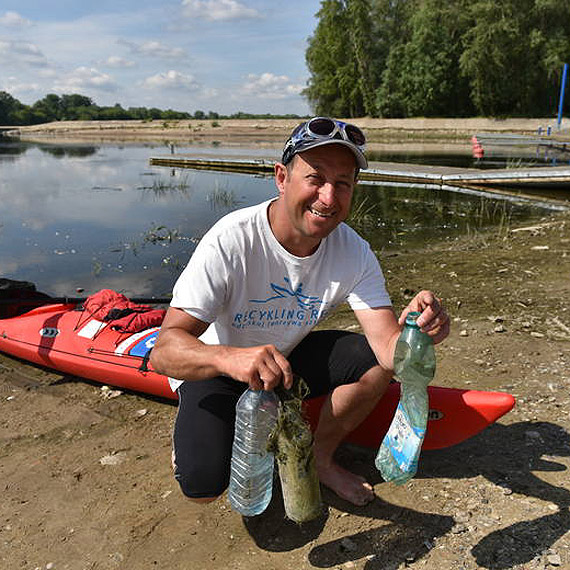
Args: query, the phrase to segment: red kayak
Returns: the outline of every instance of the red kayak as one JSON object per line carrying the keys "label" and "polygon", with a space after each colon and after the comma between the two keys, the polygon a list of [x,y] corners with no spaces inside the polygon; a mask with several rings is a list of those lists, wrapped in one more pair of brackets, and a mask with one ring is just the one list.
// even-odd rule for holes
{"label": "red kayak", "polygon": [[[171,391],[166,377],[154,371],[148,361],[148,357],[157,337],[164,311],[133,303],[109,289],[90,297],[83,305],[61,303],[44,305],[10,318],[0,319],[0,351],[12,356],[65,373],[121,388],[176,400],[177,394]],[[423,449],[439,449],[457,444],[480,432],[513,408],[516,399],[508,393],[459,389],[431,386],[428,388],[430,407],[428,426]],[[377,449],[390,424],[399,399],[399,383],[391,383],[386,394],[366,420],[346,439],[352,443]],[[319,411],[324,401],[323,397],[305,402],[307,416],[313,428],[316,424]]]}

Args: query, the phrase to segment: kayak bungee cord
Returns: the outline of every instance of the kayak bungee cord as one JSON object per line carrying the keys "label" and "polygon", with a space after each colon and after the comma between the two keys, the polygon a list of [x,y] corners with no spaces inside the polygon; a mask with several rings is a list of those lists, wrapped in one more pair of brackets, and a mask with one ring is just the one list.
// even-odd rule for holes
{"label": "kayak bungee cord", "polygon": [[143,372],[138,365],[134,366],[113,361],[95,358],[91,354],[99,354],[112,356],[122,358],[129,358],[141,361],[145,358],[142,356],[120,353],[116,353],[111,351],[104,351],[100,349],[92,348],[87,349],[90,355],[83,355],[76,352],[73,352],[51,347],[45,347],[40,344],[34,343],[17,338],[12,337],[3,332],[0,336],[1,338],[24,345],[34,347],[39,349],[43,349],[47,352],[56,352],[56,353],[102,363],[109,364],[115,366],[121,366],[126,368],[139,370]]}

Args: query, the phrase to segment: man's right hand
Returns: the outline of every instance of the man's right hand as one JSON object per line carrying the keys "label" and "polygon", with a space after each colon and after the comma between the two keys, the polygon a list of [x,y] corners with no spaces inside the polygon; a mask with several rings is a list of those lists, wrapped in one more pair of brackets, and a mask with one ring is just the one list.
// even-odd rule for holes
{"label": "man's right hand", "polygon": [[222,352],[219,367],[223,370],[224,374],[237,380],[248,384],[251,389],[258,390],[272,390],[282,382],[286,389],[291,388],[293,381],[293,374],[288,360],[272,345],[264,345],[245,348],[227,347],[219,347]]}

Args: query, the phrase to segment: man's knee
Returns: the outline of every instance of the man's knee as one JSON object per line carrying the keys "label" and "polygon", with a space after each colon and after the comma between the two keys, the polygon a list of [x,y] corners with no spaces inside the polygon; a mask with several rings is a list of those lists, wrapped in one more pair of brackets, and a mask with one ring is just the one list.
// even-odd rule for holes
{"label": "man's knee", "polygon": [[224,492],[228,485],[223,482],[212,484],[212,481],[199,481],[203,478],[189,477],[176,473],[175,477],[184,496],[193,501],[199,503],[209,503],[218,499]]}
{"label": "man's knee", "polygon": [[392,372],[387,370],[380,365],[376,365],[365,372],[359,379],[357,383],[363,387],[363,389],[369,390],[373,394],[383,394],[393,377]]}

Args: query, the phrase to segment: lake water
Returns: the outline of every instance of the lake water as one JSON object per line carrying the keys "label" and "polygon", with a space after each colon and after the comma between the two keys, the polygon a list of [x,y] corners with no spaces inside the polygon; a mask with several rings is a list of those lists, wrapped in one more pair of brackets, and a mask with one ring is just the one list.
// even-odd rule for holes
{"label": "lake water", "polygon": [[[168,148],[158,144],[125,144],[69,145],[49,143],[36,144],[0,141],[0,276],[31,281],[43,292],[60,296],[92,293],[101,288],[111,288],[132,296],[161,296],[170,294],[174,282],[201,237],[216,220],[233,209],[254,204],[277,195],[273,179],[254,176],[150,167],[149,157],[168,153]],[[452,239],[458,235],[542,215],[546,210],[532,205],[437,188],[377,185],[358,185],[354,200],[356,213],[353,223],[378,253],[421,246],[432,240]],[[210,147],[207,152],[227,155],[231,153],[255,156],[267,151]],[[205,148],[177,147],[176,152],[203,152]]]}

